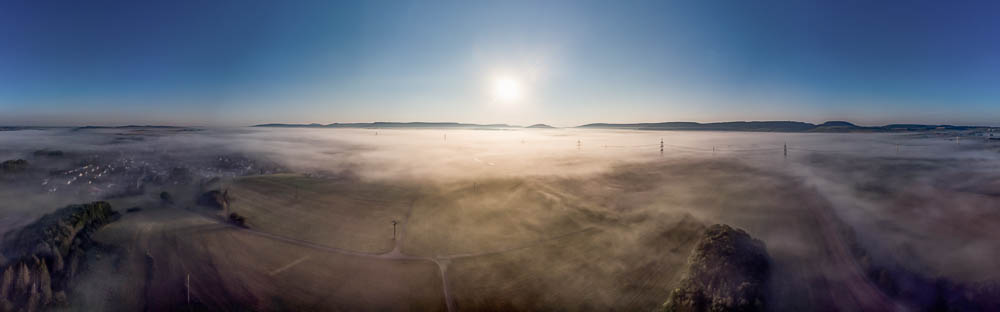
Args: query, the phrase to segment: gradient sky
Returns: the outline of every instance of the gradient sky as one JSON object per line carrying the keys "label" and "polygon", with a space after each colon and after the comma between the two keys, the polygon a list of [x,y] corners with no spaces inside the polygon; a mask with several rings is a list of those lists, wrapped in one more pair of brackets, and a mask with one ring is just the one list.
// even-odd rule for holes
{"label": "gradient sky", "polygon": [[[924,123],[1000,125],[1000,1],[598,1],[454,1],[359,1],[1,1],[0,6],[0,125],[165,124],[202,125],[246,125],[268,122],[448,121],[572,126],[592,122],[718,121],[739,120],[850,120],[861,124]],[[490,83],[499,76],[516,78],[525,88],[522,100],[504,104],[493,99]]]}

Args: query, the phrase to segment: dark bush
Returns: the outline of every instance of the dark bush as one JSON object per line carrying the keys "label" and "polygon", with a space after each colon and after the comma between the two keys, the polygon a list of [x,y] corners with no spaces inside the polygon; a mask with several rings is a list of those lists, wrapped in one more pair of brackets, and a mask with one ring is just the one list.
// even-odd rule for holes
{"label": "dark bush", "polygon": [[21,159],[14,160],[8,160],[0,163],[0,171],[6,172],[10,173],[23,171],[28,168],[28,161]]}
{"label": "dark bush", "polygon": [[218,190],[213,190],[204,193],[198,198],[197,203],[200,205],[214,208],[224,210],[228,207],[229,201],[228,192],[222,192]]}
{"label": "dark bush", "polygon": [[159,196],[161,200],[161,202],[165,204],[172,205],[174,202],[172,197],[170,193],[169,193],[165,191],[161,192]]}
{"label": "dark bush", "polygon": [[674,289],[664,307],[665,311],[765,311],[764,294],[770,267],[770,260],[763,242],[753,238],[744,231],[727,226],[718,224],[709,227],[697,244],[688,261],[688,272],[678,288]]}
{"label": "dark bush", "polygon": [[245,217],[240,215],[236,213],[230,213],[228,218],[230,222],[238,226],[245,227],[245,221],[246,221]]}
{"label": "dark bush", "polygon": [[33,153],[34,156],[36,156],[59,157],[64,155],[63,151],[57,150],[38,150]]}

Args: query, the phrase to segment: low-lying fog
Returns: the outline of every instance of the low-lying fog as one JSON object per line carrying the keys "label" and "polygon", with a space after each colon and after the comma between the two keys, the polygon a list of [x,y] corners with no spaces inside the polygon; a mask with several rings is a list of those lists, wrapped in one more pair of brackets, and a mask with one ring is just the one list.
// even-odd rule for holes
{"label": "low-lying fog", "polygon": [[[639,131],[563,129],[291,129],[249,128],[241,129],[82,129],[25,130],[0,132],[0,160],[26,159],[32,167],[17,178],[0,178],[0,234],[25,224],[41,215],[68,204],[153,191],[143,186],[148,184],[167,185],[176,181],[286,172],[305,173],[320,176],[348,175],[368,180],[446,183],[526,176],[584,179],[624,168],[656,168],[656,162],[700,161],[733,162],[747,167],[709,166],[698,174],[712,174],[711,170],[750,168],[786,177],[821,196],[832,208],[838,218],[853,229],[859,243],[876,259],[933,277],[942,276],[962,282],[976,282],[1000,277],[1000,192],[1000,144],[961,134],[911,133],[887,134],[835,134]],[[740,225],[754,235],[781,224],[743,218]],[[763,236],[769,248],[793,249],[802,243]],[[711,216],[695,207],[671,207],[663,209],[686,210],[697,217],[727,219],[726,215]],[[751,185],[763,181],[750,178],[726,183]],[[725,198],[731,201],[758,200],[754,198]],[[61,151],[63,155],[49,155],[47,151]]]}

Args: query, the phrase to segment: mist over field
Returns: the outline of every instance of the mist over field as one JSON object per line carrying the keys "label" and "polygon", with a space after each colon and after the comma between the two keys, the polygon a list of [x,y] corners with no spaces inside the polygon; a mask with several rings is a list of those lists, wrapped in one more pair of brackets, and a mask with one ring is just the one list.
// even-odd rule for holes
{"label": "mist over field", "polygon": [[0,312],[73,311],[629,311],[691,312],[828,311],[1000,311],[1000,88],[1000,1],[507,1],[0,1]]}
{"label": "mist over field", "polygon": [[[22,251],[11,249],[14,234],[41,216],[70,204],[106,200],[117,211],[137,207],[94,234],[93,258],[65,290],[69,306],[94,308],[247,307],[264,310],[285,307],[374,307],[386,308],[535,310],[562,307],[577,310],[621,308],[652,309],[661,306],[685,274],[689,254],[706,226],[719,223],[739,228],[763,242],[772,260],[767,293],[769,310],[800,310],[821,305],[853,310],[887,306],[923,310],[957,294],[986,292],[999,277],[1000,223],[1000,146],[978,137],[945,133],[837,134],[540,129],[188,129],[121,128],[0,131],[0,159],[27,159],[28,168],[0,175],[0,232],[5,232],[5,257],[12,260]],[[233,211],[247,220],[235,228],[221,220]],[[385,286],[374,290],[349,281],[361,280]],[[205,206],[204,197],[217,189],[216,204]],[[112,304],[105,300],[130,296],[137,298]],[[338,287],[332,296],[319,290]]]}

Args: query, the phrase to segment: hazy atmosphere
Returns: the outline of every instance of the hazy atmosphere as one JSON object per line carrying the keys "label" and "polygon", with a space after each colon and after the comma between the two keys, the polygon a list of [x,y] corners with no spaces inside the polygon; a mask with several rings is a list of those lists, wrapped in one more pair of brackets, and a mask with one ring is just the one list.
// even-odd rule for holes
{"label": "hazy atmosphere", "polygon": [[[998,101],[1000,4],[993,1],[966,1],[944,4],[933,1],[882,2],[860,1],[775,1],[766,3],[683,1],[544,1],[296,1],[290,4],[267,1],[99,1],[3,1],[0,11],[0,125],[103,125],[152,124],[241,126],[271,122],[310,123],[392,121],[443,121],[571,126],[597,122],[796,120],[817,123],[829,120],[847,120],[866,125],[905,123],[999,125]],[[507,84],[514,94],[496,95],[496,84]]]}
{"label": "hazy atmosphere", "polygon": [[738,1],[0,1],[0,311],[716,311],[1000,311],[1000,88],[1000,7],[997,2]]}
{"label": "hazy atmosphere", "polygon": [[[768,310],[798,310],[821,307],[851,310],[880,308],[925,309],[952,293],[969,289],[981,302],[1000,269],[994,260],[1000,253],[996,238],[1000,146],[978,137],[955,137],[932,133],[877,134],[706,132],[564,129],[278,129],[203,130],[179,128],[77,129],[0,131],[4,158],[26,159],[30,168],[4,174],[0,223],[4,229],[31,228],[32,221],[70,203],[106,200],[120,210],[137,207],[95,234],[88,268],[69,285],[89,285],[64,294],[72,307],[87,310],[197,307],[213,310],[231,306],[277,311],[289,307],[428,310],[650,309],[660,306],[676,284],[699,232],[713,222],[740,227],[765,242],[771,260]],[[218,208],[247,218],[235,228],[214,217]],[[360,281],[386,284],[373,289],[350,286]],[[204,199],[211,189],[222,189],[226,195]],[[187,286],[193,288],[194,304],[185,299]],[[882,299],[864,297],[882,291],[891,292]],[[289,291],[292,282],[313,286]],[[5,256],[17,256],[17,250],[8,246]],[[146,267],[142,254],[158,264]],[[340,289],[330,294],[311,287]],[[389,221],[398,221],[398,235]]]}

